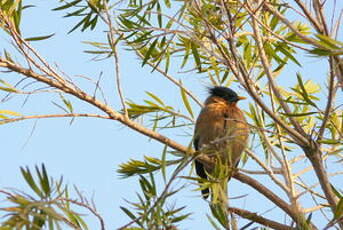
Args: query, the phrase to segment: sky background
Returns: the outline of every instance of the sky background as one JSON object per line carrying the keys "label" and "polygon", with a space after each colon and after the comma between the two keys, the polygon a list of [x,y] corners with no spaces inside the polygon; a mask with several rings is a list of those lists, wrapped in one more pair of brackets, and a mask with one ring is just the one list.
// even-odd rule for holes
{"label": "sky background", "polygon": [[[50,175],[58,179],[63,174],[64,181],[71,185],[76,185],[85,196],[94,199],[100,214],[104,216],[108,229],[115,229],[130,221],[121,211],[120,206],[128,206],[125,200],[136,201],[137,178],[121,179],[116,171],[119,164],[125,162],[131,158],[142,159],[144,155],[154,156],[160,158],[164,146],[113,121],[90,118],[78,118],[70,125],[70,119],[64,118],[56,119],[29,120],[0,126],[1,153],[0,170],[0,188],[13,187],[26,191],[28,188],[21,177],[19,166],[26,166],[32,167],[44,163]],[[58,67],[70,76],[84,75],[96,80],[102,71],[102,87],[105,92],[109,104],[118,109],[120,108],[119,99],[115,90],[113,60],[109,59],[99,62],[91,61],[92,56],[84,53],[90,47],[79,41],[97,41],[101,42],[106,39],[105,28],[100,26],[96,31],[81,33],[77,31],[70,34],[66,34],[78,20],[62,18],[63,13],[49,10],[58,6],[58,1],[37,1],[29,1],[38,7],[28,9],[24,14],[22,29],[24,37],[29,37],[56,33],[50,40],[32,43],[35,48],[51,63],[56,63]],[[133,54],[121,49],[120,56],[123,89],[127,98],[140,103],[145,97],[145,91],[154,92],[169,104],[184,111],[178,88],[156,73],[151,73],[148,67],[141,67],[140,61]],[[199,192],[194,192],[195,186],[187,183],[186,188],[171,201],[170,205],[187,206],[186,211],[194,214],[181,225],[181,229],[211,229],[206,219],[206,214],[209,213],[208,204],[200,198]],[[6,102],[0,102],[0,109],[12,110],[25,115],[64,113],[60,109],[53,105],[52,101],[62,104],[58,97],[47,94],[37,94],[30,97],[24,105],[25,97],[17,96]],[[229,189],[232,196],[248,195],[243,199],[234,200],[233,204],[241,208],[245,207],[262,212],[274,207],[247,187],[235,181],[231,181]],[[307,78],[312,78],[318,81],[324,81],[326,63],[317,59],[307,58],[304,69],[293,65],[287,73],[291,77],[281,83],[289,86],[295,82],[295,74],[298,70]],[[182,80],[202,101],[207,97],[206,88],[209,84],[205,76],[198,75],[194,73],[181,73],[176,69],[171,69],[171,74]],[[191,140],[192,128],[178,133],[167,131],[162,133],[169,135],[184,145],[188,145]],[[73,101],[74,112],[99,112],[85,103],[79,102],[72,97],[65,96]],[[8,38],[4,33],[0,31],[0,49],[13,49]],[[0,73],[0,79],[5,79],[10,82],[20,78],[12,74]],[[81,79],[77,82],[90,93],[94,89],[87,81]],[[274,210],[266,216],[282,219],[282,213]],[[90,229],[98,229],[95,219],[90,217]],[[244,92],[234,83],[231,87],[244,96]],[[199,107],[193,103],[195,115],[199,113]],[[176,188],[184,184],[180,179],[173,187]],[[249,100],[242,103],[242,108],[247,108]],[[163,188],[163,181],[159,180],[160,188]],[[338,187],[342,187],[342,182],[338,182]],[[4,204],[0,198],[0,207]],[[186,176],[190,170],[189,168],[185,172]]]}

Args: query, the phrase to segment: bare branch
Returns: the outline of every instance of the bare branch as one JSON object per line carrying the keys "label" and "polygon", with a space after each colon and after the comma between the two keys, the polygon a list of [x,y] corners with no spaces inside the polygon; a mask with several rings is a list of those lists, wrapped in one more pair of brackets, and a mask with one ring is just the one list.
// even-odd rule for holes
{"label": "bare branch", "polygon": [[105,11],[106,19],[105,21],[108,26],[109,30],[110,45],[111,47],[114,59],[115,72],[116,76],[116,83],[118,92],[122,106],[124,113],[126,119],[129,119],[126,105],[121,84],[121,78],[120,71],[119,58],[118,53],[117,44],[121,35],[120,33],[117,42],[115,39],[116,30],[113,26],[112,21],[112,14],[111,14],[106,1],[104,3],[105,7]]}
{"label": "bare branch", "polygon": [[248,150],[246,150],[246,153],[262,167],[269,176],[275,183],[276,184],[287,193],[289,193],[289,188],[286,187],[284,183],[280,181],[277,177],[274,176],[274,172],[263,163],[252,151]]}
{"label": "bare branch", "polygon": [[307,18],[310,22],[315,28],[317,31],[321,32],[323,31],[323,27],[320,22],[318,22],[314,16],[315,15],[312,15],[311,11],[306,7],[305,3],[301,0],[294,0],[301,9],[306,16]]}
{"label": "bare branch", "polygon": [[278,230],[296,230],[296,228],[291,227],[277,222],[266,218],[261,216],[257,214],[243,209],[232,207],[228,207],[228,211],[232,212],[244,218],[260,224],[264,226],[272,228]]}
{"label": "bare branch", "polygon": [[73,113],[71,114],[57,114],[41,115],[23,116],[22,117],[9,119],[4,119],[0,120],[0,124],[3,124],[15,122],[24,120],[35,119],[52,118],[56,118],[75,117],[89,117],[107,119],[111,119],[111,117],[102,115],[94,114],[79,114]]}
{"label": "bare branch", "polygon": [[250,177],[241,173],[238,172],[233,175],[233,177],[243,183],[247,184],[252,187],[258,192],[262,194],[288,214],[295,222],[299,223],[299,221],[297,213],[293,210],[289,204],[288,204],[283,200],[266,187],[257,181]]}
{"label": "bare branch", "polygon": [[[255,40],[260,54],[259,55],[260,58],[270,85],[273,92],[278,99],[279,102],[285,112],[285,113],[290,114],[292,113],[287,103],[283,102],[285,101],[282,96],[272,75],[271,69],[264,49],[262,40],[261,39],[260,31],[257,25],[257,23],[255,19],[255,15],[252,15],[252,25],[254,32],[255,36]],[[306,134],[300,125],[293,117],[289,117],[290,120],[295,129],[303,136],[306,137]],[[259,12],[255,12],[256,15]]]}
{"label": "bare branch", "polygon": [[88,204],[84,202],[76,200],[61,198],[56,199],[59,200],[69,202],[81,207],[83,207],[90,211],[99,221],[100,227],[101,230],[105,230],[105,223],[102,217],[97,211],[94,207],[92,207]]}
{"label": "bare branch", "polygon": [[16,64],[12,63],[7,60],[0,58],[0,67],[4,67],[13,71],[35,79],[51,86],[59,89],[66,93],[73,95],[83,101],[87,102],[92,105],[96,107],[106,113],[111,119],[116,120],[127,126],[132,129],[137,131],[142,134],[154,139],[162,143],[166,144],[170,147],[181,152],[185,153],[189,153],[190,151],[187,147],[183,146],[172,140],[139,124],[131,120],[126,119],[125,116],[112,109],[112,108],[102,102],[82,91],[73,87],[67,86],[69,85],[64,85],[54,79],[48,78],[33,71],[34,70],[24,68]]}

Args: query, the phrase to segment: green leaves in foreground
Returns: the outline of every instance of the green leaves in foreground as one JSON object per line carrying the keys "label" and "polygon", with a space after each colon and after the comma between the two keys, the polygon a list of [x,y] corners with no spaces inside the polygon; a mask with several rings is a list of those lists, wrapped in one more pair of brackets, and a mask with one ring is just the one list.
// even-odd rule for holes
{"label": "green leaves in foreground", "polygon": [[311,54],[315,56],[339,56],[343,54],[343,42],[335,40],[327,36],[320,34],[316,34],[317,39],[315,41],[315,47],[311,50],[310,51]]}
{"label": "green leaves in foreground", "polygon": [[82,19],[67,33],[70,33],[74,31],[79,28],[82,32],[88,29],[89,30],[94,30],[97,24],[99,17],[100,12],[104,10],[105,8],[103,1],[97,0],[85,1],[79,0],[75,0],[70,2],[60,1],[64,4],[60,6],[51,10],[56,11],[62,11],[69,10],[69,12],[65,14],[64,18],[65,17],[74,17],[80,18]]}
{"label": "green leaves in foreground", "polygon": [[125,163],[120,164],[118,169],[117,172],[121,174],[123,178],[150,173],[162,169],[162,171],[165,166],[168,166],[173,165],[179,163],[184,159],[165,161],[167,160],[161,160],[156,158],[145,156],[143,161],[132,159]]}
{"label": "green leaves in foreground", "polygon": [[[181,89],[181,95],[186,108],[188,112],[191,116],[188,116],[184,114],[179,112],[173,107],[168,105],[160,98],[151,92],[146,92],[148,98],[144,100],[144,104],[139,104],[131,101],[125,102],[128,106],[127,110],[130,118],[136,119],[144,115],[148,115],[153,118],[150,120],[153,122],[152,129],[155,130],[158,128],[172,128],[184,126],[188,125],[194,122],[193,113],[190,107],[188,99],[184,91]],[[180,120],[179,123],[175,121]],[[182,119],[176,119],[180,117]],[[186,121],[189,121],[187,124]]]}
{"label": "green leaves in foreground", "polygon": [[44,164],[40,167],[36,166],[34,171],[32,171],[27,167],[21,167],[21,174],[31,190],[31,193],[27,193],[16,190],[7,190],[9,191],[0,190],[0,194],[5,196],[7,207],[2,207],[0,210],[4,213],[4,221],[0,225],[1,230],[14,229],[18,230],[27,229],[34,230],[47,229],[51,230],[56,229],[63,229],[65,225],[73,229],[89,229],[79,213],[76,212],[71,208],[75,206],[92,208],[84,197],[80,197],[80,201],[69,199],[69,193],[67,187],[62,185],[63,179],[56,181],[49,176]]}
{"label": "green leaves in foreground", "polygon": [[126,230],[133,229],[137,230],[140,229],[142,230],[147,229],[175,229],[175,224],[187,218],[191,214],[180,214],[185,208],[185,206],[178,208],[173,205],[166,205],[167,198],[177,193],[178,190],[169,192],[165,190],[161,192],[161,196],[158,196],[157,188],[153,174],[150,173],[148,177],[140,176],[139,178],[139,182],[141,193],[137,195],[139,202],[129,202],[133,207],[135,211],[132,211],[125,207],[120,207],[123,212],[132,220],[135,227],[129,227],[125,228]]}
{"label": "green leaves in foreground", "polygon": [[[126,201],[133,207],[134,211],[132,211],[128,208],[124,207],[120,207],[123,212],[131,219],[131,224],[125,228],[126,230],[133,229],[175,229],[174,224],[187,218],[191,214],[179,214],[185,207],[176,208],[175,205],[170,206],[166,204],[167,201],[170,197],[179,192],[180,189],[174,190],[170,188],[173,181],[177,178],[179,173],[190,163],[190,159],[183,157],[176,160],[166,160],[167,148],[166,146],[163,150],[161,160],[151,157],[144,156],[145,161],[131,160],[126,163],[120,165],[118,171],[124,178],[137,175],[139,176],[138,183],[140,186],[141,193],[137,193],[138,201],[136,202],[132,202]],[[161,170],[164,182],[163,189],[158,196],[158,187],[160,183],[156,183],[154,173],[157,170]],[[168,182],[166,178],[166,167],[177,164],[177,166],[173,171]],[[130,225],[136,225],[133,227]]]}

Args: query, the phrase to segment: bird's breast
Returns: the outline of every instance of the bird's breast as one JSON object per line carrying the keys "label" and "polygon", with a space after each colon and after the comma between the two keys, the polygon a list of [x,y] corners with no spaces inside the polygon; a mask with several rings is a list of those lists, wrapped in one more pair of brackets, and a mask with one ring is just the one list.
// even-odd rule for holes
{"label": "bird's breast", "polygon": [[229,157],[232,165],[236,164],[247,143],[248,135],[248,127],[242,112],[236,106],[219,106],[211,105],[205,107],[201,112],[197,120],[195,134],[199,142],[199,149],[205,149],[205,152],[211,153],[216,152],[220,154],[224,158]]}

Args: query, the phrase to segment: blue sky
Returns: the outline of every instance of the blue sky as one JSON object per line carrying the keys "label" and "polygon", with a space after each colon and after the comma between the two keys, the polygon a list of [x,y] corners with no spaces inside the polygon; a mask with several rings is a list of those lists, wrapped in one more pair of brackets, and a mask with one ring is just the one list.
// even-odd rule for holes
{"label": "blue sky", "polygon": [[[0,188],[11,187],[27,190],[19,170],[19,166],[31,166],[44,163],[51,175],[57,178],[62,175],[67,183],[77,186],[83,194],[89,198],[93,197],[100,213],[104,216],[108,229],[114,229],[128,222],[128,218],[120,211],[119,206],[126,206],[125,200],[136,200],[135,191],[137,190],[136,179],[120,179],[116,172],[117,166],[131,158],[143,159],[143,155],[159,157],[164,146],[123,126],[116,122],[91,118],[77,118],[71,126],[68,118],[57,119],[33,120],[4,125],[0,127],[1,152],[2,156],[0,168]],[[90,55],[82,52],[90,48],[79,41],[105,41],[104,28],[99,28],[94,32],[66,34],[77,21],[72,19],[66,19],[58,12],[52,12],[48,10],[57,6],[57,1],[31,1],[38,7],[28,9],[24,14],[22,29],[25,37],[29,37],[57,33],[50,40],[32,43],[43,56],[52,63],[57,63],[60,69],[72,76],[77,75],[85,75],[95,79],[103,72],[103,87],[109,103],[115,108],[120,108],[119,99],[115,92],[114,72],[112,59],[92,63]],[[171,85],[167,80],[155,73],[151,73],[147,67],[142,68],[137,58],[125,50],[120,50],[122,82],[126,97],[134,101],[141,101],[147,91],[155,92],[168,103],[184,111],[179,95],[179,91],[177,87]],[[209,212],[207,203],[200,198],[199,193],[193,191],[195,185],[188,185],[173,201],[178,206],[187,205],[187,211],[195,213],[191,218],[181,225],[181,229],[210,229],[205,216]],[[51,103],[51,101],[60,103],[58,97],[45,94],[32,95],[23,107],[24,97],[16,97],[7,102],[0,104],[0,109],[14,110],[24,115],[64,113]],[[204,78],[195,74],[177,74],[178,70],[171,70],[179,78],[196,93],[202,101],[206,96],[205,88],[208,84]],[[234,202],[238,207],[253,206],[256,210],[263,211],[273,207],[270,203],[266,205],[259,196],[249,195],[245,198]],[[302,70],[303,75],[318,79],[325,75],[325,68],[321,68],[322,62],[314,59],[308,59],[305,64],[310,67]],[[229,188],[235,196],[249,193],[250,189],[232,180]],[[73,102],[75,112],[97,112],[94,108],[79,102],[72,97],[68,96]],[[170,136],[177,139],[181,144],[188,145],[192,138],[184,133],[166,132]],[[5,34],[1,32],[0,37],[1,43],[0,48],[12,49]],[[80,86],[92,93],[92,87],[85,80],[79,80]],[[90,229],[97,229],[96,221],[90,219]],[[288,72],[295,77],[295,73],[300,69],[295,66]],[[277,217],[281,213],[272,212],[269,217]],[[199,107],[194,105],[195,114],[199,113]],[[243,102],[242,107],[247,109],[247,102]],[[11,81],[2,73],[1,78]],[[241,92],[234,83],[233,88]],[[182,185],[180,180],[175,186]],[[193,133],[192,129],[188,129],[188,133]],[[10,75],[15,79],[16,75]],[[189,168],[185,173],[189,173]]]}

